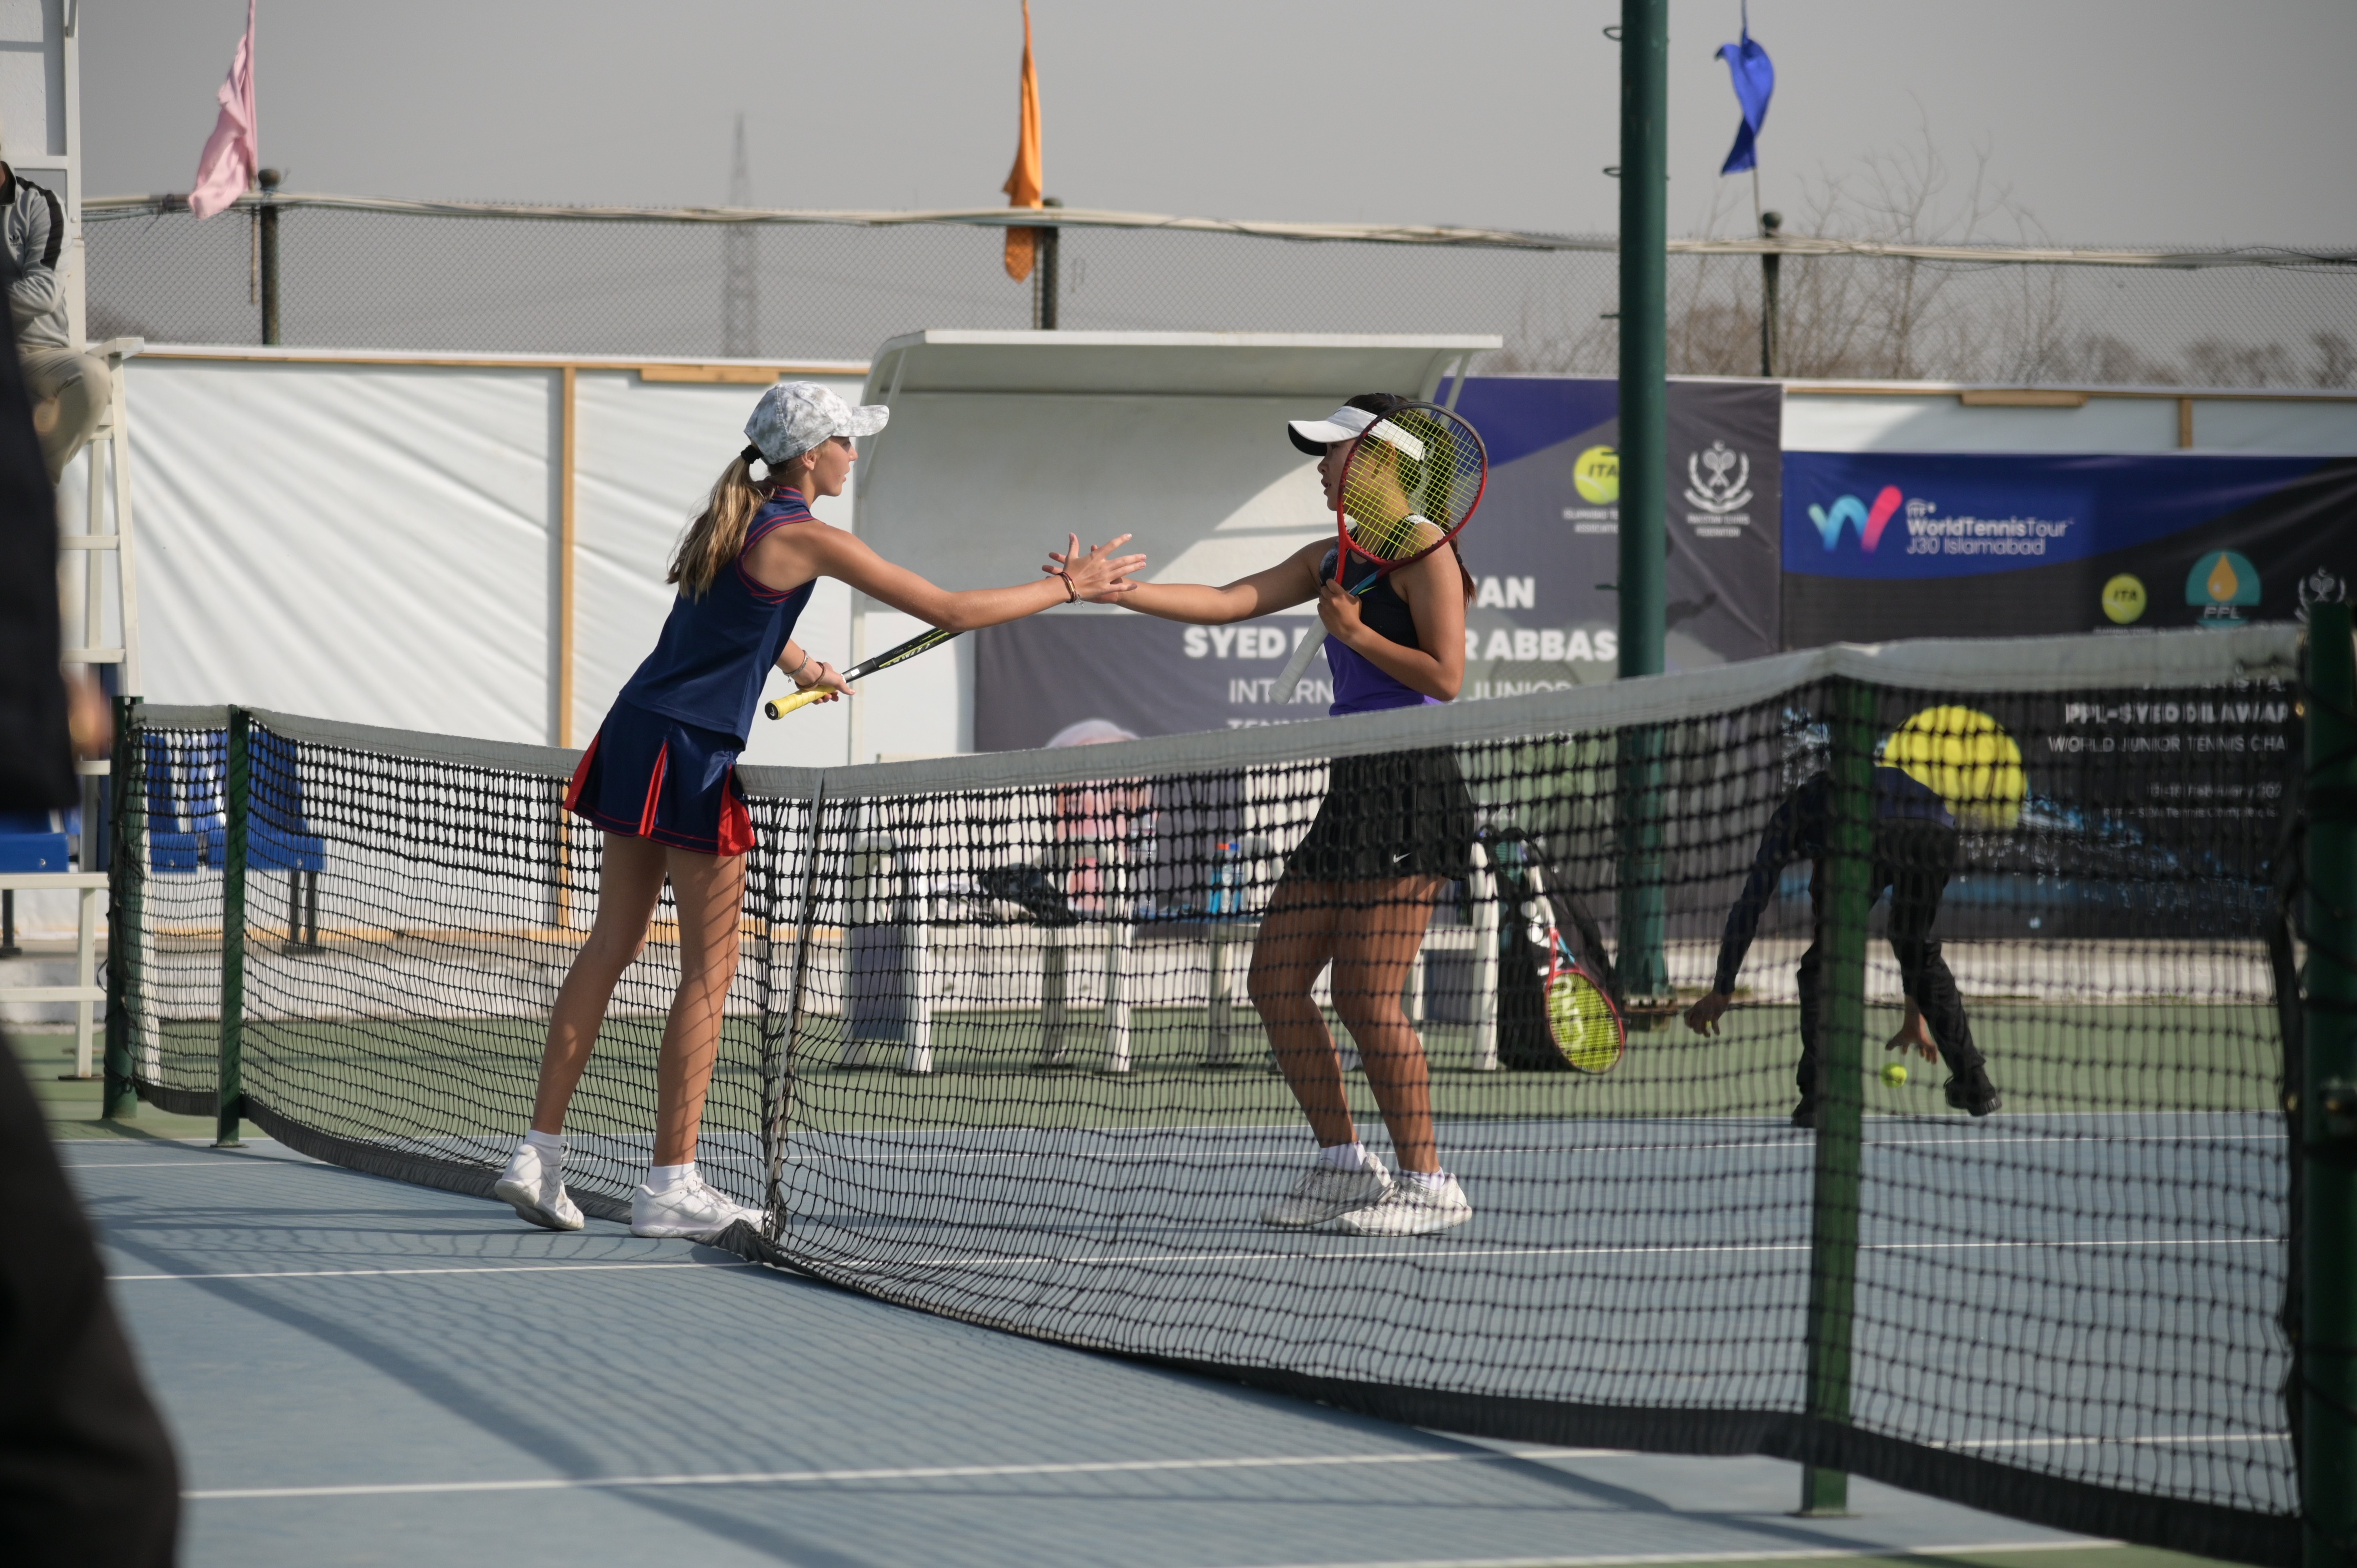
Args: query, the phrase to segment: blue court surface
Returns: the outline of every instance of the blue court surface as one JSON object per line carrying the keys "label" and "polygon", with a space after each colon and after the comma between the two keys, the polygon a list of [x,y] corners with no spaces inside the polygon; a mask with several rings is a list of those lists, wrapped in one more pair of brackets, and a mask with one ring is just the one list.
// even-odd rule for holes
{"label": "blue court surface", "polygon": [[193,1565],[641,1563],[856,1565],[1034,1563],[1152,1565],[1684,1563],[1927,1554],[1932,1560],[2123,1564],[2160,1560],[1855,1480],[1850,1520],[1797,1520],[1795,1467],[1766,1459],[1703,1460],[1475,1443],[1017,1337],[887,1305],[684,1242],[639,1240],[611,1223],[564,1237],[522,1227],[503,1206],[351,1173],[259,1141],[240,1151],[129,1137],[58,1145],[101,1230],[115,1294],[178,1441],[189,1498],[184,1561]]}

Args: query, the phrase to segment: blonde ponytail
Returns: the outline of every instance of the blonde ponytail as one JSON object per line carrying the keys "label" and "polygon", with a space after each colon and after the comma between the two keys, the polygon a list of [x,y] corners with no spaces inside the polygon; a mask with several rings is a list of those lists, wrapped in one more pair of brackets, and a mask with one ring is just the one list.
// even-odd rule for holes
{"label": "blonde ponytail", "polygon": [[674,553],[665,581],[680,585],[690,596],[701,597],[722,570],[732,564],[743,548],[751,520],[769,496],[750,477],[751,456],[741,453],[730,463],[714,485],[703,511],[691,521]]}

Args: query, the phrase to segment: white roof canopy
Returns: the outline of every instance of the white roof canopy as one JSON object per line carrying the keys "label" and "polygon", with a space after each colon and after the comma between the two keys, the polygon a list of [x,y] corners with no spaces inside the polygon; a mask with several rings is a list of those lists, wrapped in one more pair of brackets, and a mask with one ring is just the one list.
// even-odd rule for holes
{"label": "white roof canopy", "polygon": [[892,424],[862,449],[856,529],[881,553],[955,588],[1023,582],[1069,532],[1092,542],[1126,532],[1149,556],[1148,576],[1222,581],[1273,561],[1330,521],[1307,458],[1286,439],[1286,420],[1324,416],[1351,394],[1380,390],[1428,398],[1454,366],[1501,344],[1496,335],[1394,336],[936,330],[890,339],[876,352],[863,401],[890,404]]}

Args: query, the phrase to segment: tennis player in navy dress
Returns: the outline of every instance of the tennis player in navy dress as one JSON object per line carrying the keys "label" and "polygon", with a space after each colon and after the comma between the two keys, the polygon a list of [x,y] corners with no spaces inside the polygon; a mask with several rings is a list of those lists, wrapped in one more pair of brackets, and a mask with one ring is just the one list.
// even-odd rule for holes
{"label": "tennis player in navy dress", "polygon": [[[1324,804],[1274,892],[1257,933],[1249,992],[1269,1031],[1278,1063],[1320,1146],[1310,1170],[1261,1216],[1272,1227],[1333,1229],[1369,1235],[1425,1234],[1465,1223],[1472,1211],[1458,1184],[1441,1167],[1433,1136],[1426,1054],[1400,1001],[1440,888],[1464,874],[1476,824],[1470,800],[1448,749],[1335,759]],[[1465,612],[1474,588],[1452,546],[1395,570],[1361,598],[1337,584],[1337,545],[1320,541],[1267,569],[1222,586],[1152,583],[1119,597],[1126,607],[1183,623],[1230,624],[1314,600],[1328,634],[1325,650],[1334,681],[1334,715],[1453,701],[1463,682]],[[1333,1003],[1357,1045],[1402,1166],[1396,1181],[1360,1140],[1345,1098],[1340,1057],[1311,988],[1330,961]],[[1378,392],[1354,397],[1326,420],[1292,421],[1287,432],[1295,446],[1318,456],[1329,508],[1335,506],[1351,446],[1406,399]]]}
{"label": "tennis player in navy dress", "polygon": [[931,625],[962,630],[1009,621],[1077,599],[1118,600],[1143,557],[1113,555],[1127,536],[1083,552],[1073,538],[1037,582],[1004,588],[948,593],[811,515],[810,499],[841,494],[856,457],[855,439],[883,428],[888,409],[851,406],[815,382],[789,382],[768,390],[745,429],[750,443],[725,471],[678,546],[668,576],[680,589],[655,649],[623,688],[576,769],[566,808],[605,832],[597,916],[554,1006],[531,1126],[495,1189],[523,1219],[553,1230],[578,1230],[584,1221],[563,1185],[563,1120],[591,1055],[614,985],[642,947],[666,879],[678,908],[681,983],[662,1033],[652,1164],[631,1205],[634,1234],[711,1239],[739,1219],[759,1224],[761,1217],[708,1186],[694,1165],[698,1130],[736,963],[747,854],[755,834],[735,770],[771,669],[782,671],[799,689],[849,693],[840,672],[793,640],[817,577],[831,576]]}

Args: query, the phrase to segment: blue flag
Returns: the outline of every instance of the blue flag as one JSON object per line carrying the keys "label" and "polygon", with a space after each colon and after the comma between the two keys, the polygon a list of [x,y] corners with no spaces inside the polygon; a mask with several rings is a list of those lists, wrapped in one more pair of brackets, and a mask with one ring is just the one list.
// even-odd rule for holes
{"label": "blue flag", "polygon": [[1763,124],[1774,86],[1774,68],[1767,51],[1748,34],[1748,3],[1744,9],[1741,40],[1720,48],[1717,55],[1727,63],[1744,119],[1720,173],[1730,174],[1757,167],[1756,137]]}

